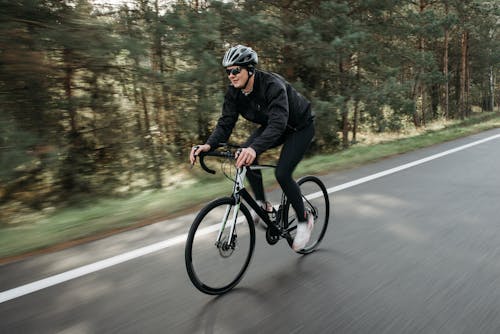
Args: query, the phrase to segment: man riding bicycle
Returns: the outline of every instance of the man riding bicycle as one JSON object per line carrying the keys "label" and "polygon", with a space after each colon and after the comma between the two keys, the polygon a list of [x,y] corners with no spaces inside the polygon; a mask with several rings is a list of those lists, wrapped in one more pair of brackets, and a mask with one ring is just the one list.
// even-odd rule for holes
{"label": "man riding bicycle", "polygon": [[[193,165],[197,155],[202,152],[207,152],[216,148],[219,143],[226,142],[231,134],[239,115],[261,126],[251,134],[236,157],[236,164],[238,168],[258,163],[258,156],[269,149],[282,145],[280,155],[275,172],[276,179],[295,210],[298,221],[297,231],[293,244],[293,250],[298,251],[304,248],[309,240],[315,219],[312,214],[305,210],[300,190],[292,175],[295,168],[302,159],[314,136],[314,115],[311,110],[311,103],[293,88],[286,80],[277,74],[258,70],[254,67],[258,64],[258,54],[251,48],[240,44],[227,50],[222,61],[229,79],[230,83],[225,96],[222,113],[215,128],[205,144],[193,146],[190,153],[190,160]],[[268,212],[271,208],[270,204],[266,202],[261,172],[257,170],[247,175],[249,181],[256,198]]]}

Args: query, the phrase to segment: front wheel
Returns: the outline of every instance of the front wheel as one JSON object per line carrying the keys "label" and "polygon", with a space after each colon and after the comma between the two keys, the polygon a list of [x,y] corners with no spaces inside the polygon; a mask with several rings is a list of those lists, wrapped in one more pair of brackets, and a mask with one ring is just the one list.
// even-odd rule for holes
{"label": "front wheel", "polygon": [[213,295],[223,294],[232,289],[242,278],[250,262],[254,250],[255,240],[255,230],[249,210],[243,204],[235,204],[234,198],[226,197],[212,201],[199,212],[192,225],[188,234],[185,251],[185,263],[189,278],[196,288],[205,293]]}
{"label": "front wheel", "polygon": [[[322,181],[318,178],[314,176],[306,176],[296,181],[300,188],[305,209],[310,211],[314,216],[314,227],[309,241],[303,249],[297,252],[301,254],[307,254],[314,251],[322,240],[326,232],[328,225],[330,213],[330,205],[328,193]],[[296,215],[291,203],[287,200],[284,210],[284,216],[288,223],[287,229],[288,233],[287,240],[291,248],[296,233],[297,221]]]}

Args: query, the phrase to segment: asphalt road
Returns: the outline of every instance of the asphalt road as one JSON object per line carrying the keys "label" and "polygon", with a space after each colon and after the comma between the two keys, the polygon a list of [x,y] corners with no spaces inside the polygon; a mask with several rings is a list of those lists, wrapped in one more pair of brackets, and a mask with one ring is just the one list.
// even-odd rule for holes
{"label": "asphalt road", "polygon": [[[258,231],[256,251],[248,272],[236,289],[220,298],[202,294],[191,285],[185,272],[182,236],[188,229],[193,216],[181,217],[62,251],[0,266],[0,333],[307,333],[500,333],[500,137],[439,157],[436,154],[500,134],[500,128],[466,138],[395,157],[351,170],[320,177],[330,188],[431,156],[435,159],[409,167],[332,193],[332,221],[320,249],[309,256],[300,256],[292,252],[284,241],[274,246],[267,245],[262,231]],[[38,286],[30,293],[20,291],[18,296],[6,298],[8,293],[21,286],[84,266],[94,268],[71,279],[67,277],[49,287]],[[105,260],[124,253],[131,256],[112,265]],[[179,236],[181,241],[159,244],[163,240]],[[99,270],[92,264],[101,259],[105,265]],[[161,245],[156,250],[142,248],[150,244]],[[143,254],[130,253],[133,249],[143,249]]]}

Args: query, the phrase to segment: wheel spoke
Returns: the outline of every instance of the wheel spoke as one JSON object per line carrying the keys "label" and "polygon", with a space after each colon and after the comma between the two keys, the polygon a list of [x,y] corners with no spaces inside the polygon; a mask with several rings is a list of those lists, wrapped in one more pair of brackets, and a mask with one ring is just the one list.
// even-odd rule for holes
{"label": "wheel spoke", "polygon": [[[194,221],[188,236],[185,255],[188,274],[192,282],[200,291],[210,294],[221,294],[228,291],[237,284],[242,277],[249,263],[253,252],[255,240],[255,232],[249,211],[244,206],[240,206],[240,217],[232,232],[233,221],[238,215],[234,214],[234,201],[230,198],[223,198],[212,202],[202,209]],[[223,221],[225,216],[228,221]]]}
{"label": "wheel spoke", "polygon": [[[315,250],[323,238],[325,234],[328,225],[330,213],[330,207],[329,196],[323,183],[316,176],[306,176],[298,181],[299,186],[303,195],[305,209],[311,211],[314,217],[314,226],[310,240],[304,249],[298,253],[306,254]],[[288,216],[290,238],[288,238],[290,246],[292,245],[296,230],[297,221],[294,210],[288,201],[284,211]]]}

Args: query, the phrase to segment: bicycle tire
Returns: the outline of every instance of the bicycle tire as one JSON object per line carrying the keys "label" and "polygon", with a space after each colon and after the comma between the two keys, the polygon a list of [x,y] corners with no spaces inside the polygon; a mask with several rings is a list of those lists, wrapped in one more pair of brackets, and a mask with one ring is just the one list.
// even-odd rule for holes
{"label": "bicycle tire", "polygon": [[[324,237],[328,226],[330,215],[330,201],[328,193],[324,184],[319,178],[310,175],[300,178],[297,182],[300,188],[303,198],[305,209],[312,209],[315,217],[314,227],[310,239],[305,248],[296,252],[300,254],[308,254],[316,250],[318,246]],[[295,230],[297,225],[297,220],[293,209],[289,200],[287,199],[283,213],[285,220],[289,222],[287,228],[289,231],[287,241],[290,247],[292,247],[295,234]]]}
{"label": "bicycle tire", "polygon": [[228,224],[224,226],[221,245],[215,245],[220,225],[226,211],[229,207],[229,222],[233,216],[233,212],[236,206],[234,198],[224,197],[215,200],[206,205],[198,214],[190,228],[185,246],[185,262],[188,275],[194,286],[203,293],[214,295],[225,294],[240,282],[251,260],[255,245],[255,228],[248,208],[241,203],[238,217],[243,217],[242,222],[238,221],[235,228],[236,240],[233,245],[227,244],[227,238],[230,233]]}

